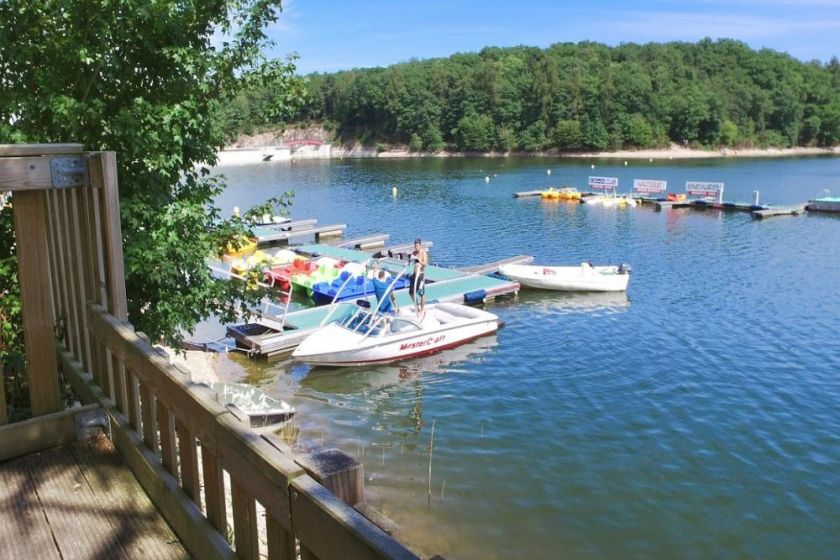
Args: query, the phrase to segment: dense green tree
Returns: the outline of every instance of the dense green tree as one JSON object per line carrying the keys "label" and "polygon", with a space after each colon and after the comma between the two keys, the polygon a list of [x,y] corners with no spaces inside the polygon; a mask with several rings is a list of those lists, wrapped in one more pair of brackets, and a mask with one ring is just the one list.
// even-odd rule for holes
{"label": "dense green tree", "polygon": [[840,101],[840,63],[835,59],[824,65],[817,62],[802,63],[785,54],[765,49],[755,52],[739,41],[705,39],[697,43],[625,44],[612,48],[594,42],[558,43],[544,50],[531,47],[485,48],[481,52],[456,54],[448,58],[409,62],[389,67],[310,76],[311,99],[298,118],[337,121],[342,139],[409,143],[416,133],[427,150],[430,131],[438,130],[441,142],[455,149],[542,150],[553,147],[560,149],[599,149],[666,145],[670,142],[707,146],[778,143],[779,147],[798,143],[832,145],[840,142],[834,123],[832,104]]}
{"label": "dense green tree", "polygon": [[[216,150],[225,143],[225,130],[213,116],[220,107],[238,104],[241,95],[260,100],[262,121],[271,122],[291,109],[297,113],[293,63],[289,60],[266,61],[260,53],[267,41],[262,29],[277,18],[280,0],[219,0],[201,3],[157,0],[6,0],[0,4],[0,142],[76,142],[91,150],[115,150],[118,159],[125,256],[125,269],[130,321],[153,338],[175,339],[211,313],[231,313],[233,297],[251,297],[236,283],[221,283],[213,280],[204,261],[241,225],[223,220],[211,201],[224,185],[218,178],[211,178],[202,163],[213,164]],[[4,275],[0,305],[3,323],[15,314],[15,291]],[[14,268],[10,231],[0,228],[0,264],[5,272]]]}
{"label": "dense green tree", "polygon": [[493,148],[494,144],[494,127],[492,119],[487,115],[470,114],[461,118],[458,123],[458,128],[456,133],[457,145],[460,149],[471,151],[487,151]]}

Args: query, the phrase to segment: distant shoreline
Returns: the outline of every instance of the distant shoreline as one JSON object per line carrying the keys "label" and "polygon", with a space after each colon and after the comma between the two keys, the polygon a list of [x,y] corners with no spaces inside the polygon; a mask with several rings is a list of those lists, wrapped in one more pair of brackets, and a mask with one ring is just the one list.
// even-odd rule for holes
{"label": "distant shoreline", "polygon": [[[685,148],[672,144],[670,148],[589,152],[447,152],[412,152],[406,149],[393,149],[382,151],[373,148],[358,146],[347,148],[343,146],[332,146],[326,150],[316,150],[292,155],[288,150],[281,156],[279,151],[273,161],[288,161],[292,162],[305,159],[374,158],[389,159],[483,157],[489,158],[510,157],[533,157],[583,159],[664,160],[725,158],[767,158],[813,156],[840,156],[840,146],[825,148],[812,147],[772,148],[759,149],[753,148],[726,148],[718,150],[704,150]],[[264,156],[277,148],[270,146],[254,146],[246,148],[227,148],[219,153],[219,165],[252,163],[263,161]]]}

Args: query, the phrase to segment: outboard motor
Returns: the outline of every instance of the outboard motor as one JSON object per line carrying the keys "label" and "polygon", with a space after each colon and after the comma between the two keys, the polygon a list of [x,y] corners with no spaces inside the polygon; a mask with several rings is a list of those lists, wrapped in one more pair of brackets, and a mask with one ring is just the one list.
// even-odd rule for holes
{"label": "outboard motor", "polygon": [[632,267],[631,265],[626,263],[622,263],[618,268],[618,273],[621,274],[628,274],[628,275],[632,273]]}

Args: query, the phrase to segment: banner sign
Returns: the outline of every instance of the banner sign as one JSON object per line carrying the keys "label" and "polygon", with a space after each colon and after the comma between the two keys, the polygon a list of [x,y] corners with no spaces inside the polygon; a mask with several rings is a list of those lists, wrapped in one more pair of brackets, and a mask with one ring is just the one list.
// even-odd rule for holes
{"label": "banner sign", "polygon": [[686,182],[686,194],[690,196],[718,198],[721,196],[724,189],[724,183],[696,182]]}
{"label": "banner sign", "polygon": [[602,190],[606,191],[611,190],[616,190],[618,186],[618,178],[612,177],[597,177],[589,176],[589,187],[594,190]]}
{"label": "banner sign", "polygon": [[634,179],[634,192],[641,194],[662,194],[666,192],[667,188],[667,181],[657,180]]}

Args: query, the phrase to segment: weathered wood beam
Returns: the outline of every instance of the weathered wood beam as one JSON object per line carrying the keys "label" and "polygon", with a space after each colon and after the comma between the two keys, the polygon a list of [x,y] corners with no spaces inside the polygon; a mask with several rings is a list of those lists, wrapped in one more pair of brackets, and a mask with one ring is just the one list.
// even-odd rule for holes
{"label": "weathered wood beam", "polygon": [[0,428],[0,461],[3,461],[74,442],[76,438],[75,417],[79,414],[100,408],[98,404],[92,404],[83,407],[70,409],[22,421]]}
{"label": "weathered wood beam", "polygon": [[23,321],[32,414],[38,416],[61,410],[56,356],[54,350],[54,328],[55,322],[49,278],[50,271],[47,240],[47,201],[45,191],[21,192],[14,195],[14,215]]}
{"label": "weathered wood beam", "polygon": [[55,143],[57,144],[0,144],[0,157],[25,156],[55,155],[62,154],[79,154],[83,152],[83,146],[80,144],[64,143],[66,144]]}

